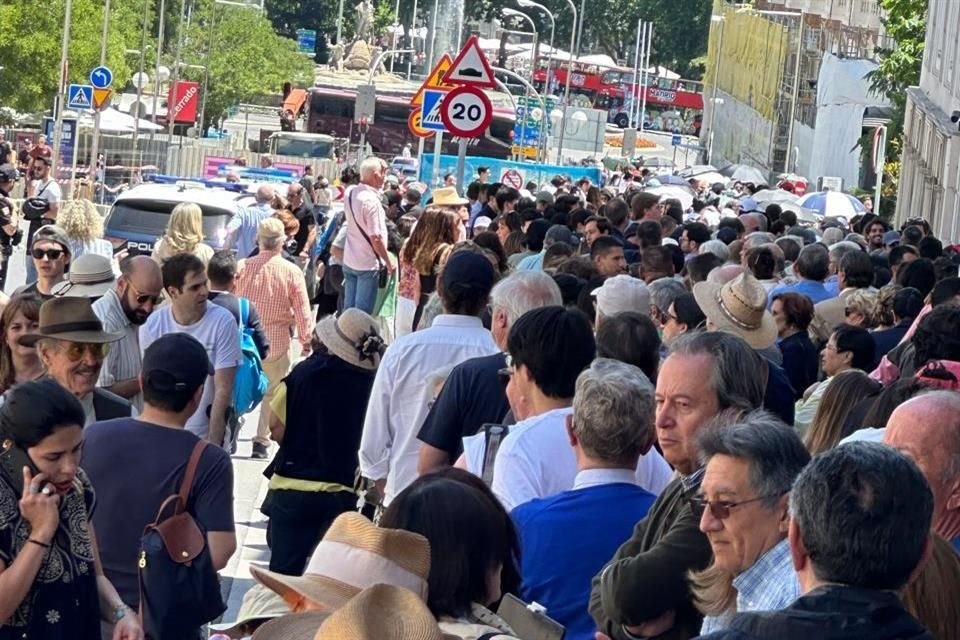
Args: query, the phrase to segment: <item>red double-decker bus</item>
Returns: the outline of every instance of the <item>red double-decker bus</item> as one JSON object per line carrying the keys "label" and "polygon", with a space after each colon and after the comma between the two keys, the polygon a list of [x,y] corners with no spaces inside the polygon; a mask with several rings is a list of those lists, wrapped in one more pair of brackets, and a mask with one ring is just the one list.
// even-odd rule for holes
{"label": "red double-decker bus", "polygon": [[[630,120],[629,112],[633,99],[642,100],[645,92],[646,97],[645,128],[699,136],[703,113],[703,87],[701,82],[657,76],[648,76],[646,84],[634,83],[634,69],[627,67],[610,67],[574,62],[570,81],[572,102],[608,111],[608,121],[623,127],[628,127]],[[555,63],[550,89],[555,93],[561,92],[567,80],[569,62]],[[535,81],[543,88],[547,79],[547,60],[542,60],[534,75]]]}

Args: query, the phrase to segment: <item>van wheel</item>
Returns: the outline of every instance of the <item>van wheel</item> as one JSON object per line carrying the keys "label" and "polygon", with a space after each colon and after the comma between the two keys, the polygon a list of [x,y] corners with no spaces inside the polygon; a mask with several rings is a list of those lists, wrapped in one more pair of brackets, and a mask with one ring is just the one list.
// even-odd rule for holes
{"label": "van wheel", "polygon": [[622,113],[615,116],[614,123],[621,128],[626,128],[629,124],[629,118],[626,114]]}

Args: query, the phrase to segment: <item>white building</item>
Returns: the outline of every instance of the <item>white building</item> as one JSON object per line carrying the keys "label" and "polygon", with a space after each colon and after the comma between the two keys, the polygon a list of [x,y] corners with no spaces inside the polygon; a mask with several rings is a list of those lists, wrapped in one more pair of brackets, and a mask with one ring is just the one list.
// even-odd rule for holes
{"label": "white building", "polygon": [[896,218],[898,225],[910,217],[923,217],[930,223],[934,233],[945,241],[956,242],[960,237],[960,223],[957,213],[960,208],[960,137],[957,130],[960,117],[960,45],[960,3],[956,0],[929,0],[926,38],[920,86],[908,89],[904,128],[904,142]]}
{"label": "white building", "polygon": [[828,21],[835,21],[845,26],[851,26],[878,32],[883,32],[883,26],[881,20],[880,0],[766,0],[766,2],[757,2],[758,6],[763,5],[763,8],[779,8],[798,11],[819,16]]}

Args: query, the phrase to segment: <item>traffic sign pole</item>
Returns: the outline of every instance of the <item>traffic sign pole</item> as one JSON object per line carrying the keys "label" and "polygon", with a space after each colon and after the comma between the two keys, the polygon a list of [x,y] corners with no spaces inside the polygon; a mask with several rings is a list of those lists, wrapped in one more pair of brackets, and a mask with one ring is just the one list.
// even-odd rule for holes
{"label": "traffic sign pole", "polygon": [[433,162],[431,176],[431,184],[429,185],[431,189],[435,187],[439,184],[440,172],[440,158],[442,150],[443,131],[437,131],[434,140]]}
{"label": "traffic sign pole", "polygon": [[459,140],[456,172],[457,178],[457,188],[460,193],[464,193],[465,163],[465,159],[467,147],[467,139],[461,136]]}
{"label": "traffic sign pole", "polygon": [[[101,121],[101,109],[95,109],[94,127],[90,158],[88,166],[88,181],[92,177],[93,195],[96,200],[97,164],[97,158],[99,150],[99,144]],[[100,88],[109,88],[109,81],[106,87],[99,87],[99,83],[94,76],[105,67],[106,62],[107,44],[111,0],[105,0],[102,33],[100,60],[100,68],[94,70],[91,74],[91,84]],[[104,162],[104,183],[105,181],[105,168],[106,162]],[[73,180],[71,186],[71,194],[73,191]],[[108,73],[108,77],[112,75]]]}

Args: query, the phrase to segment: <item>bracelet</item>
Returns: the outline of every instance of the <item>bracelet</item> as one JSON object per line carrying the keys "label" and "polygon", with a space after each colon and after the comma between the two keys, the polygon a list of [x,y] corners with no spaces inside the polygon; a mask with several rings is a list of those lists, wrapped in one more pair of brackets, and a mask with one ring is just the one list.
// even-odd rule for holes
{"label": "bracelet", "polygon": [[49,543],[45,543],[41,541],[30,538],[27,542],[35,544],[42,547],[46,549],[49,549],[53,546]]}

